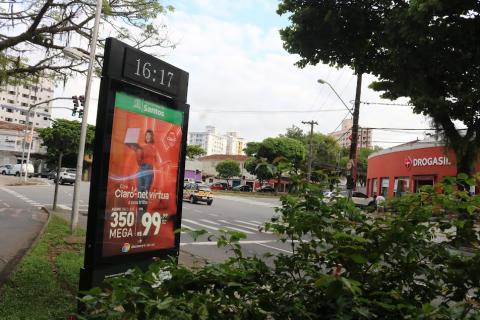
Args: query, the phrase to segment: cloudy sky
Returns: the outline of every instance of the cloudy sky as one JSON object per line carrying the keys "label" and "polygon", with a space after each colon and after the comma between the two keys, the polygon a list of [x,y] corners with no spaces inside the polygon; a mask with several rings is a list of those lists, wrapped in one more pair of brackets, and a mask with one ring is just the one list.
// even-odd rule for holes
{"label": "cloudy sky", "polygon": [[[350,69],[337,69],[323,65],[311,66],[301,69],[294,66],[298,56],[288,54],[282,47],[278,30],[288,24],[288,18],[276,15],[277,0],[243,0],[239,1],[225,0],[185,0],[177,3],[169,2],[176,8],[175,12],[161,19],[168,25],[168,35],[177,45],[174,50],[150,50],[149,52],[189,72],[190,76],[188,102],[191,106],[190,131],[203,131],[206,125],[216,126],[220,132],[235,131],[248,141],[256,141],[285,132],[288,127],[295,125],[307,130],[302,121],[314,120],[318,122],[315,130],[326,134],[336,129],[347,113],[342,103],[328,86],[316,83],[320,78],[329,82],[348,105],[355,97],[356,77]],[[410,128],[428,128],[428,120],[422,116],[413,114],[409,106],[383,106],[361,104],[360,125],[365,127]],[[423,137],[423,132],[401,132],[374,130],[374,144],[386,147]],[[368,75],[363,78],[362,101],[392,103],[380,99],[378,94],[367,87],[374,78]],[[56,96],[80,94],[82,79],[78,78],[68,82],[66,86],[57,88]],[[99,79],[94,80],[89,122],[95,124]],[[69,118],[68,113],[56,110],[53,116]]]}

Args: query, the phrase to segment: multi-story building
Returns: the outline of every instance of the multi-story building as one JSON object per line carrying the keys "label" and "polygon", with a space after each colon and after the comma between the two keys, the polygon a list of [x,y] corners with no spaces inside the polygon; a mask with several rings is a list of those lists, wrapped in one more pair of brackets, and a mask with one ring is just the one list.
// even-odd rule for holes
{"label": "multi-story building", "polygon": [[243,138],[238,137],[238,136],[237,132],[227,132],[226,136],[225,134],[227,144],[226,145],[226,154],[229,155],[242,155],[244,154],[243,150],[245,147],[245,142]]}
{"label": "multi-story building", "polygon": [[43,164],[42,155],[46,154],[46,149],[41,146],[41,140],[36,131],[33,132],[33,138],[29,134],[25,135],[25,129],[30,131],[30,127],[27,128],[27,115],[29,108],[38,103],[44,102],[31,110],[29,121],[29,125],[34,125],[34,128],[44,128],[50,126],[52,103],[47,101],[53,98],[53,85],[52,81],[46,78],[38,78],[38,81],[33,82],[23,81],[18,81],[14,84],[11,83],[0,86],[0,164],[16,164],[21,163],[22,153],[26,155],[31,143],[31,158],[30,162],[34,164],[35,170],[39,170]]}
{"label": "multi-story building", "polygon": [[[26,121],[28,109],[33,105],[53,98],[53,83],[48,78],[39,78],[37,82],[20,82],[16,84],[7,84],[0,87],[0,121],[11,122],[9,123],[24,125]],[[29,122],[37,128],[42,128],[50,126],[51,111],[52,103],[50,102],[36,106],[35,115],[32,111]]]}
{"label": "multi-story building", "polygon": [[34,131],[32,139],[27,139],[24,146],[24,132],[25,126],[2,121],[0,121],[0,164],[17,164],[21,163],[22,155],[22,151],[25,151],[25,158],[30,144],[29,142],[32,141],[31,152],[31,161],[34,165],[36,170],[38,170],[39,166],[42,162],[37,155],[42,155],[46,154],[46,148],[41,145],[42,140],[41,139],[36,131]]}
{"label": "multi-story building", "polygon": [[188,136],[188,144],[193,145],[199,145],[206,151],[206,155],[219,154],[238,155],[243,154],[243,150],[245,146],[245,144],[242,137],[241,139],[236,132],[229,132],[225,135],[220,134],[214,126],[206,126],[206,131],[202,132],[190,132]]}
{"label": "multi-story building", "polygon": [[[342,147],[349,148],[351,144],[351,140],[353,123],[353,119],[346,119],[342,121],[341,130],[330,133],[329,135],[335,138]],[[373,130],[359,127],[358,132],[358,143],[357,141],[358,148],[372,148],[372,131]]]}

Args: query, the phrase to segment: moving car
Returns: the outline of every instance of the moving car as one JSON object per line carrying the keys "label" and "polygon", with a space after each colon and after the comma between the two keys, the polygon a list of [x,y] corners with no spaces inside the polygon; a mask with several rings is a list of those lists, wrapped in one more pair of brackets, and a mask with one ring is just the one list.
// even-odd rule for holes
{"label": "moving car", "polygon": [[[351,198],[355,205],[360,207],[364,207],[368,206],[368,205],[372,199],[372,198],[361,192],[355,191],[353,191],[352,196],[352,198]],[[337,193],[337,192],[333,191],[333,192],[329,191],[328,192],[324,192],[324,201],[328,202],[333,200],[334,198],[339,197],[346,198],[348,195],[347,191],[341,191]]]}
{"label": "moving car", "polygon": [[236,186],[231,189],[234,191],[251,192],[252,188],[248,185],[238,185],[240,186]]}
{"label": "moving car", "polygon": [[216,182],[209,185],[209,186],[211,190],[227,190],[228,188],[228,184],[224,182]]}
{"label": "moving car", "polygon": [[196,183],[185,183],[184,186],[183,199],[190,201],[190,203],[194,204],[198,202],[205,202],[209,205],[213,204],[213,199],[212,195],[211,190],[207,185]]}
{"label": "moving car", "polygon": [[275,192],[275,188],[269,185],[265,185],[261,187],[256,189],[256,192]]}

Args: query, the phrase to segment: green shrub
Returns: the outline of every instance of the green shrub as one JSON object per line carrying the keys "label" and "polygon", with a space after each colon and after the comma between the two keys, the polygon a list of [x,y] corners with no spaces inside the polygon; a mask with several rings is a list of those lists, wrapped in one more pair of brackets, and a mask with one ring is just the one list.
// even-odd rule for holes
{"label": "green shrub", "polygon": [[469,252],[457,248],[459,236],[454,227],[460,230],[473,220],[480,202],[479,196],[471,196],[455,187],[456,179],[449,179],[442,185],[443,193],[437,193],[431,188],[425,188],[421,193],[405,195],[390,202],[385,213],[373,214],[362,212],[346,199],[337,199],[329,203],[323,202],[321,188],[317,185],[297,185],[297,194],[284,196],[277,217],[264,225],[267,230],[275,231],[282,240],[291,244],[293,254],[272,256],[267,259],[256,257],[243,257],[238,241],[244,236],[238,233],[223,233],[217,239],[219,245],[230,246],[235,256],[222,263],[209,264],[198,270],[191,270],[172,261],[153,263],[147,272],[132,270],[125,276],[108,280],[102,289],[93,289],[83,298],[86,308],[85,319],[480,319],[480,256],[478,252],[478,232],[471,227]]}

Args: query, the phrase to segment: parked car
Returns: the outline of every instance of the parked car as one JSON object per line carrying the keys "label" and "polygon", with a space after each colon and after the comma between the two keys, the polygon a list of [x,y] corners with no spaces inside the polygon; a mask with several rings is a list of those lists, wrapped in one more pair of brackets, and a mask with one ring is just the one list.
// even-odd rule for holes
{"label": "parked car", "polygon": [[[13,164],[15,165],[10,165],[9,164],[10,168],[5,170],[7,172],[4,174],[9,175],[21,176],[19,175],[21,174],[25,174],[25,170],[30,178],[34,173],[34,168],[32,164]],[[3,175],[3,170],[2,173]]]}
{"label": "parked car", "polygon": [[52,170],[48,172],[47,178],[51,180],[55,180],[56,178],[57,173],[56,170]]}
{"label": "parked car", "polygon": [[198,202],[206,202],[208,205],[212,205],[213,201],[211,190],[207,185],[196,183],[185,183],[184,188],[183,199],[190,201],[190,203],[194,204]]}
{"label": "parked car", "polygon": [[256,189],[256,192],[275,192],[275,188],[269,185],[265,185],[261,187]]}
{"label": "parked car", "polygon": [[252,188],[248,185],[239,185],[232,188],[233,191],[250,192],[252,191]]}
{"label": "parked car", "polygon": [[0,167],[0,172],[2,175],[6,175],[9,174],[10,171],[13,166],[12,164],[6,164],[1,166]]}
{"label": "parked car", "polygon": [[[61,168],[60,171],[58,179],[59,184],[63,184],[68,183],[72,184],[75,182],[76,176],[76,169],[72,168]],[[55,180],[56,182],[56,177]]]}
{"label": "parked car", "polygon": [[209,185],[209,186],[211,190],[227,190],[228,188],[228,184],[224,182],[216,182]]}

